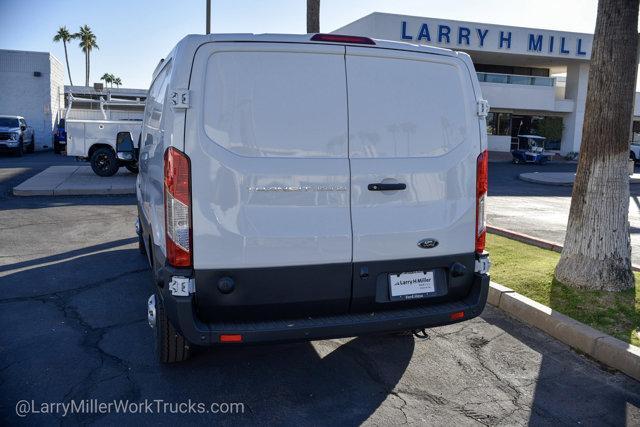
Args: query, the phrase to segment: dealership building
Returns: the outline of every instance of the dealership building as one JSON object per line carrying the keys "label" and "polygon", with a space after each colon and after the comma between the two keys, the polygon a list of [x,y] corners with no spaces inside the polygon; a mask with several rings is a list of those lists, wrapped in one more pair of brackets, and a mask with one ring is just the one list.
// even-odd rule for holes
{"label": "dealership building", "polygon": [[[448,48],[468,53],[474,62],[484,97],[491,107],[487,120],[490,151],[509,151],[513,144],[517,144],[517,135],[534,134],[545,136],[548,141],[545,147],[565,153],[579,152],[582,134],[593,34],[588,34],[497,25],[381,13],[373,13],[336,30],[333,33],[367,36],[373,38],[397,41]],[[640,132],[639,99],[637,95],[634,107],[634,131]]]}

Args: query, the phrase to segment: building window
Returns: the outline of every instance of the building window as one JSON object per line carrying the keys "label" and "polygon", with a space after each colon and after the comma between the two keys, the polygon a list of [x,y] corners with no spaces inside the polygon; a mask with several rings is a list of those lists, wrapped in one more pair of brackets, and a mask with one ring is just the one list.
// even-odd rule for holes
{"label": "building window", "polygon": [[511,113],[504,113],[490,112],[487,117],[487,135],[498,135],[507,136],[511,135]]}
{"label": "building window", "polygon": [[486,119],[487,133],[489,135],[495,135],[496,127],[497,126],[496,119],[497,113],[489,112]]}

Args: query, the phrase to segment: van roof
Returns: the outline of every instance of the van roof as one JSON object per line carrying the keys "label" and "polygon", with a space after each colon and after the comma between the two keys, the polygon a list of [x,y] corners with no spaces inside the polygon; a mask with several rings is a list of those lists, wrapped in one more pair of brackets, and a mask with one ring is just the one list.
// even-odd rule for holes
{"label": "van roof", "polygon": [[[418,52],[449,56],[457,56],[462,52],[459,52],[444,48],[378,39],[373,39],[376,45],[369,45],[353,43],[347,43],[320,41],[312,41],[311,38],[314,34],[264,34],[242,33],[221,33],[208,35],[194,34],[186,35],[165,58],[173,56],[175,50],[179,50],[187,52],[194,52],[201,44],[209,42],[261,42],[284,43],[307,43],[347,45],[372,48],[392,49]],[[161,59],[153,74],[153,79],[162,67],[164,59]],[[331,35],[336,36],[336,34],[331,33]]]}
{"label": "van roof", "polygon": [[[229,34],[191,35],[186,36],[185,39],[192,39],[200,43],[207,42],[220,41],[231,42],[235,41],[244,42],[252,41],[261,42],[277,42],[300,43],[316,43],[325,44],[334,42],[318,41],[311,41],[311,37],[315,34],[273,34],[231,33]],[[384,48],[389,48],[425,52],[443,55],[455,56],[456,52],[444,48],[413,44],[401,42],[377,39],[371,39],[375,41],[375,47]],[[345,43],[335,42],[336,44],[341,44],[372,47],[372,45],[362,45],[354,43]],[[336,36],[336,34],[331,33],[331,35]]]}

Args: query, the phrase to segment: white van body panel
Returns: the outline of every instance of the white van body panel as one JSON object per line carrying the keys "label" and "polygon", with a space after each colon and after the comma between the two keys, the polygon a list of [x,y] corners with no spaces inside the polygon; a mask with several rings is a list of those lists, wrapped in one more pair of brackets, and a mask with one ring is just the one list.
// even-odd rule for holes
{"label": "white van body panel", "polygon": [[[445,49],[376,40],[376,46],[364,47],[308,42],[310,37],[278,34],[187,35],[154,72],[154,84],[171,61],[173,69],[162,94],[162,118],[156,131],[146,126],[153,96],[148,97],[140,154],[141,175],[138,180],[138,195],[145,217],[150,223],[155,244],[166,254],[164,236],[163,154],[170,145],[188,154],[192,167],[194,268],[232,268],[318,264],[431,256],[473,251],[475,219],[475,172],[477,155],[486,148],[486,137],[483,133],[484,119],[475,115],[476,101],[482,97],[469,56]],[[349,81],[349,99],[342,105],[337,101],[340,90],[347,94],[347,77],[355,77],[356,67],[349,76],[346,65],[359,66],[353,58],[363,59],[384,56],[404,61],[431,61],[456,72],[467,109],[465,119],[453,122],[449,137],[422,148],[428,151],[408,154],[406,139],[395,144],[384,141],[376,152],[365,152],[373,146],[362,143],[367,137],[382,138],[383,134],[367,136],[366,121],[358,122],[357,115],[381,118],[388,131],[406,135],[413,125],[420,130],[425,112],[417,110],[400,113],[386,102],[378,103],[356,98],[357,81]],[[253,68],[255,81],[275,83],[295,67],[304,66],[304,61],[285,61],[279,71],[272,68],[278,61],[259,57],[266,51],[280,55],[302,55],[311,51],[334,58],[333,72],[313,74],[313,78],[326,78],[319,83],[303,82],[305,91],[314,90],[302,107],[290,110],[290,126],[283,129],[268,128],[268,123],[280,117],[285,106],[294,102],[298,89],[282,86],[275,105],[251,97],[251,90],[262,89],[258,84],[248,89],[242,82]],[[300,139],[299,117],[320,118],[332,115],[335,129],[312,133],[309,147],[297,150],[294,139]],[[416,90],[439,91],[437,86],[412,71],[396,71],[386,81],[410,83]],[[408,190],[393,192],[369,192],[367,184],[384,180],[408,183]],[[171,109],[168,98],[173,90],[189,90],[189,109]],[[234,109],[224,104],[225,113],[215,117],[215,104],[243,98],[254,110],[236,102]],[[426,252],[416,242],[424,237],[438,239],[441,245]],[[217,79],[225,94],[206,92]],[[327,90],[336,98],[323,106]],[[369,69],[370,76],[388,72]],[[337,66],[342,61],[342,79]],[[250,115],[258,111],[258,122]],[[344,125],[336,122],[344,114]],[[157,137],[145,144],[147,136]],[[291,84],[303,84],[299,78]],[[425,211],[429,221],[423,222]]]}
{"label": "white van body panel", "polygon": [[344,46],[294,45],[270,43],[243,44],[210,43],[199,48],[194,62],[190,90],[192,107],[187,110],[186,152],[191,160],[193,204],[192,213],[194,233],[194,268],[247,268],[271,266],[346,263],[351,261],[351,228],[349,212],[349,170],[347,136],[347,105],[344,72]]}
{"label": "white van body panel", "polygon": [[[456,57],[429,55],[412,52],[354,47],[348,46],[346,60],[349,100],[350,155],[352,183],[353,262],[412,258],[474,252],[475,242],[475,174],[477,157],[481,149],[475,93],[465,63]],[[405,183],[406,190],[388,192],[370,191],[366,188],[373,183]],[[440,244],[427,252],[416,243],[425,238],[436,239]]]}

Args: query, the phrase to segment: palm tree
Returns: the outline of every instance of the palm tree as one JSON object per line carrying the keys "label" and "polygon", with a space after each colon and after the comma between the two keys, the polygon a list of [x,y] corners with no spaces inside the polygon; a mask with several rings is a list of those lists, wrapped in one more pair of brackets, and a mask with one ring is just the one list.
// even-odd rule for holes
{"label": "palm tree", "polygon": [[634,287],[634,276],[632,271],[629,222],[628,218],[630,197],[628,167],[630,131],[636,81],[638,36],[637,32],[639,7],[639,0],[599,0],[590,67],[580,156],[573,191],[565,241],[559,262],[555,271],[555,277],[560,282],[573,287],[613,291]]}
{"label": "palm tree", "polygon": [[307,0],[307,33],[316,33],[320,32],[319,18],[320,10],[320,0]]}
{"label": "palm tree", "polygon": [[89,86],[90,70],[90,52],[94,49],[99,49],[99,48],[96,42],[96,36],[91,30],[89,26],[85,25],[80,27],[80,31],[72,36],[81,40],[80,41],[79,46],[85,54],[85,78],[86,86]]}
{"label": "palm tree", "polygon": [[65,26],[61,26],[56,34],[53,39],[54,42],[58,42],[62,41],[64,46],[65,58],[70,85],[73,86],[70,70],[67,49],[67,42],[70,42],[74,37],[68,30]]}
{"label": "palm tree", "polygon": [[113,82],[118,88],[122,85],[122,81],[120,77],[116,77],[113,81]]}
{"label": "palm tree", "polygon": [[112,74],[106,73],[104,73],[100,78],[100,80],[104,80],[106,86],[107,85],[113,82]]}

